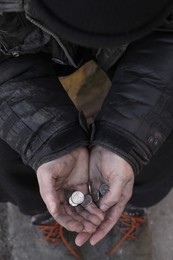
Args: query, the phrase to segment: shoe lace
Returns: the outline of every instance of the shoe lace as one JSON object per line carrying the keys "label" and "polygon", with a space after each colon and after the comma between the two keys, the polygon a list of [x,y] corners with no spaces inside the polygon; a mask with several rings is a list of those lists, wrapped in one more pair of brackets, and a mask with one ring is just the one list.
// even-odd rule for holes
{"label": "shoe lace", "polygon": [[63,232],[64,228],[58,223],[55,221],[46,225],[47,224],[38,225],[37,223],[37,226],[42,234],[43,234],[45,240],[53,245],[57,244],[58,242],[62,241],[68,249],[75,257],[79,259],[80,257],[79,255],[73,248],[66,239]]}
{"label": "shoe lace", "polygon": [[123,243],[126,240],[135,240],[140,232],[143,226],[143,225],[146,221],[146,214],[145,214],[138,216],[132,216],[127,214],[129,213],[123,213],[120,218],[119,221],[119,230],[122,235],[121,239],[118,242],[109,252],[108,250],[108,254],[111,255],[115,253]]}

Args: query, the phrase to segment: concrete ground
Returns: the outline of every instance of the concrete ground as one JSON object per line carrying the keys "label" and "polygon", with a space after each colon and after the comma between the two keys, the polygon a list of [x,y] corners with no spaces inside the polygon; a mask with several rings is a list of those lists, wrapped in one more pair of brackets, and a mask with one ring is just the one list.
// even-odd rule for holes
{"label": "concrete ground", "polygon": [[[113,229],[97,246],[93,247],[88,243],[81,248],[74,248],[81,254],[81,260],[134,260],[173,260],[173,191],[172,190],[165,199],[149,210],[148,223],[144,231],[137,242],[130,242],[126,243],[110,258],[105,252],[112,248],[115,243],[117,235],[116,229]],[[50,246],[43,241],[39,234],[30,223],[30,218],[19,213],[18,209],[11,204],[0,204],[0,260],[62,260],[66,259],[68,260],[75,259],[68,251],[65,246],[61,243],[54,247]],[[99,110],[102,102],[110,86],[109,80],[105,77],[104,73],[97,69],[97,67],[92,61],[90,64],[85,66],[75,74],[69,77],[60,79],[69,95],[77,107],[84,112],[88,119]],[[67,232],[66,235],[74,245],[74,234]]]}

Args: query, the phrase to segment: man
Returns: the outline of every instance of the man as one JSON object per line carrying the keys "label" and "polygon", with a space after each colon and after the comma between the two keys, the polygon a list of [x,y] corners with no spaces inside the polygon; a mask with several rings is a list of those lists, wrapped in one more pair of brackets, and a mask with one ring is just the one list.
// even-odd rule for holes
{"label": "man", "polygon": [[[154,0],[140,2],[136,0],[126,1],[103,1],[34,0],[27,1],[13,0],[0,4],[1,14],[0,28],[1,60],[0,68],[1,74],[1,88],[0,92],[1,102],[0,122],[1,152],[0,197],[1,201],[9,201],[17,205],[22,213],[33,216],[33,222],[38,223],[47,208],[55,220],[68,230],[77,232],[76,244],[82,246],[88,239],[93,246],[105,237],[121,216],[127,204],[127,214],[140,215],[144,216],[146,211],[140,208],[151,206],[160,201],[172,188],[173,180],[171,159],[173,151],[169,139],[165,142],[173,127],[173,74],[172,70],[173,56],[173,20],[172,15],[173,1],[167,0],[158,2]],[[90,59],[94,59],[109,75],[112,85],[100,111],[97,115],[92,125],[88,128],[83,115],[79,113],[57,79],[57,75],[69,74]],[[109,192],[102,197],[98,205],[91,203],[86,209],[80,206],[74,207],[70,206],[67,199],[68,192],[79,190],[85,194],[89,193],[88,186],[89,182],[92,189],[98,189],[105,182],[109,187]],[[38,180],[41,198],[38,191],[36,175]]]}

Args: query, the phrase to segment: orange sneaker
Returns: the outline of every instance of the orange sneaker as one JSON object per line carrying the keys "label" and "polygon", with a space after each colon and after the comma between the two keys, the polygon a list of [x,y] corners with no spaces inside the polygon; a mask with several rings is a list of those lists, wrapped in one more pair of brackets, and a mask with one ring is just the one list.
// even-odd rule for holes
{"label": "orange sneaker", "polygon": [[120,247],[126,240],[136,240],[143,229],[147,221],[147,211],[146,209],[136,208],[129,208],[125,211],[124,211],[119,220],[117,224],[118,233],[120,233],[120,237],[119,240],[113,248],[109,251],[108,252],[109,255],[113,255]]}
{"label": "orange sneaker", "polygon": [[70,252],[72,254],[77,258],[79,258],[79,255],[73,248],[66,239],[64,235],[64,229],[60,224],[55,221],[48,211],[40,214],[38,214],[36,215],[31,218],[31,223],[38,228],[38,229],[42,235],[45,241],[52,245],[55,245],[60,242],[63,242]]}

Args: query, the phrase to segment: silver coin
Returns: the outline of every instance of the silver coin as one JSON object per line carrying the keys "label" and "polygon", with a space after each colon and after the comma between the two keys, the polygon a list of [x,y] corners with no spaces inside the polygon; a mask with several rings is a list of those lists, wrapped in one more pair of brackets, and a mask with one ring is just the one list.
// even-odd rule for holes
{"label": "silver coin", "polygon": [[90,194],[91,192],[92,188],[91,190],[91,185],[89,183],[88,188]]}
{"label": "silver coin", "polygon": [[77,191],[73,192],[73,194],[71,195],[71,199],[73,203],[77,204],[81,204],[84,200],[84,194],[83,193],[79,191]]}
{"label": "silver coin", "polygon": [[81,204],[81,206],[85,207],[89,206],[92,202],[92,198],[91,195],[88,194],[84,196],[84,200]]}
{"label": "silver coin", "polygon": [[94,202],[97,202],[98,201],[100,197],[99,194],[99,190],[98,190],[95,188],[93,188],[91,192],[91,195]]}
{"label": "silver coin", "polygon": [[71,196],[69,199],[69,204],[74,207],[78,205],[79,204],[74,203],[71,199]]}
{"label": "silver coin", "polygon": [[101,195],[104,196],[107,192],[108,194],[109,189],[109,185],[105,183],[104,183],[100,186],[99,190]]}

